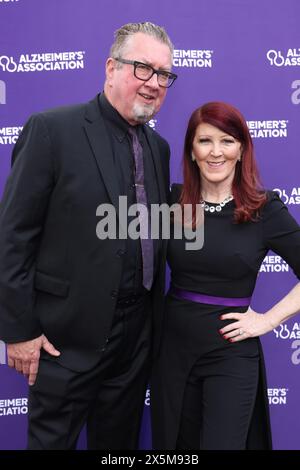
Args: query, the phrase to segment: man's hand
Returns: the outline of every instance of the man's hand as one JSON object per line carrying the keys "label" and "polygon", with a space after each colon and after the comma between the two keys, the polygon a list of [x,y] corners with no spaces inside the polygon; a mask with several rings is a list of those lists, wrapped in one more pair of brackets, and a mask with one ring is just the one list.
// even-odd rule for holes
{"label": "man's hand", "polygon": [[42,348],[50,354],[54,356],[59,356],[60,352],[50,343],[44,335],[42,335],[32,340],[11,344],[7,344],[8,366],[15,368],[19,372],[24,374],[28,379],[29,386],[35,383],[39,365],[40,351]]}

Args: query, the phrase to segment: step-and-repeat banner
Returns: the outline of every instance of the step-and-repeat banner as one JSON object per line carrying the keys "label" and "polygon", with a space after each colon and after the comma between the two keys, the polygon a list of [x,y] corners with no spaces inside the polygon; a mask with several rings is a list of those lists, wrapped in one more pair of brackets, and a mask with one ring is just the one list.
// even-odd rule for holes
{"label": "step-and-repeat banner", "polygon": [[[197,107],[207,101],[220,100],[228,102],[239,108],[246,118],[252,136],[263,181],[267,188],[276,189],[291,212],[300,221],[299,205],[300,201],[300,37],[299,32],[300,2],[296,0],[275,1],[271,0],[153,0],[149,3],[138,0],[0,0],[0,199],[10,167],[11,151],[25,122],[31,113],[66,104],[87,101],[103,88],[105,62],[116,29],[127,22],[151,21],[165,27],[174,43],[174,70],[178,75],[178,79],[170,90],[162,109],[149,124],[169,141],[172,152],[171,175],[173,181],[181,181],[181,158],[185,131],[190,114]],[[263,337],[268,379],[268,391],[275,449],[300,449],[300,317],[295,316],[292,320]],[[26,444],[27,385],[23,377],[7,367],[5,345],[0,342],[0,449],[23,449]],[[297,282],[290,268],[279,256],[269,253],[262,264],[253,301],[253,309],[263,312],[284,295]],[[141,448],[151,448],[149,415],[150,393],[149,389],[145,398],[145,412],[141,437]],[[85,443],[83,432],[78,446],[84,449]]]}

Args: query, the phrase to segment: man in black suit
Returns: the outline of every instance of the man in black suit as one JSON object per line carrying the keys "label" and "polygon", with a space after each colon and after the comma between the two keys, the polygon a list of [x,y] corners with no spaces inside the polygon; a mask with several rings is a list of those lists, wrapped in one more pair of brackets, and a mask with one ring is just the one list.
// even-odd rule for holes
{"label": "man in black suit", "polygon": [[56,109],[33,115],[26,124],[13,151],[13,165],[1,203],[0,220],[0,336],[7,344],[8,364],[29,378],[28,449],[74,449],[83,424],[87,423],[88,447],[92,449],[133,449],[137,447],[151,352],[151,330],[160,326],[164,287],[165,245],[162,240],[153,240],[151,255],[152,275],[145,285],[144,260],[141,240],[115,238],[99,239],[96,234],[97,210],[101,204],[112,204],[118,209],[118,196],[127,196],[128,206],[137,202],[135,171],[136,164],[131,130],[135,130],[142,153],[144,186],[148,206],[166,202],[169,184],[169,145],[157,133],[144,124],[151,119],[163,103],[167,89],[177,77],[171,73],[173,47],[163,28],[148,22],[127,24],[116,31],[115,40],[106,63],[106,77],[104,92],[86,104]]}

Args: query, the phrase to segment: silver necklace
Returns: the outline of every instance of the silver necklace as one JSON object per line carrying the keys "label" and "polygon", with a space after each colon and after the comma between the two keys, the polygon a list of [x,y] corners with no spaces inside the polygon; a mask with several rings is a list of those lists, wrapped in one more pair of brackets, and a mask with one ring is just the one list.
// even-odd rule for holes
{"label": "silver necklace", "polygon": [[233,200],[233,196],[231,195],[229,195],[221,202],[215,206],[210,206],[209,204],[202,200],[200,203],[200,204],[204,209],[204,210],[208,212],[208,211],[212,213],[216,211],[216,212],[220,212],[226,204],[232,200]]}

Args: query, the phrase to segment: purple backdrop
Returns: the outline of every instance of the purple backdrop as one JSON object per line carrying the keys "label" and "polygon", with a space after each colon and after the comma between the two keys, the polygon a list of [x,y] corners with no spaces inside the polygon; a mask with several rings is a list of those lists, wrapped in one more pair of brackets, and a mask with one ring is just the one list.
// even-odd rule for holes
{"label": "purple backdrop", "polygon": [[[163,25],[169,33],[175,45],[174,65],[179,77],[173,88],[169,90],[167,99],[162,110],[151,123],[170,143],[172,151],[172,181],[181,181],[181,158],[183,138],[189,115],[198,105],[211,100],[223,100],[237,106],[245,115],[253,137],[262,178],[267,188],[276,188],[294,216],[300,221],[299,153],[300,143],[299,123],[300,101],[300,39],[299,32],[300,2],[296,0],[285,0],[284,4],[270,0],[191,0],[187,2],[152,0],[150,5],[138,0],[52,0],[48,2],[37,0],[0,0],[0,198],[9,171],[12,146],[28,116],[32,113],[63,104],[69,104],[88,100],[102,90],[105,62],[115,29],[127,22],[148,20]],[[300,388],[299,368],[300,360],[300,319],[296,317],[284,326],[266,335],[263,340],[266,359],[274,445],[276,449],[300,449],[300,415],[298,404]],[[0,341],[0,449],[24,449],[26,437],[27,387],[24,379],[6,366],[5,347]],[[261,269],[252,308],[264,312],[294,285],[296,278],[281,259],[270,252]],[[141,448],[150,448],[149,425],[149,392],[147,392],[144,421],[141,436]],[[82,435],[79,447],[84,448],[85,443]]]}

